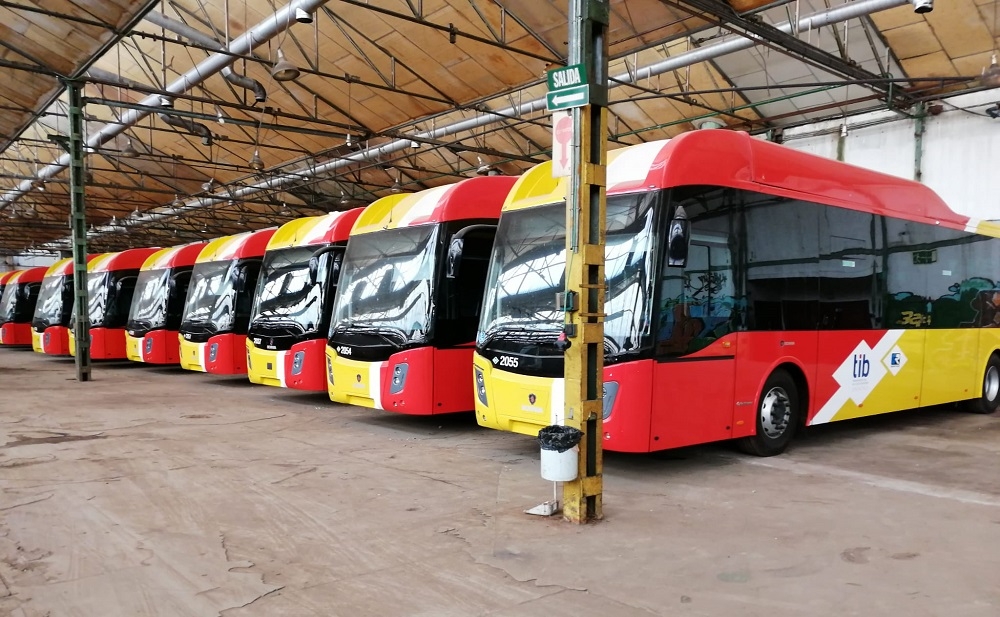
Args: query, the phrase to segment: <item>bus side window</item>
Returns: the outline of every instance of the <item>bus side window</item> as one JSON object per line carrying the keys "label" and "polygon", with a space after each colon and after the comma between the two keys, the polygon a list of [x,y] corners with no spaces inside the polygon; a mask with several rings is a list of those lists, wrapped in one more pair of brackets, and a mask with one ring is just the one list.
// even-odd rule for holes
{"label": "bus side window", "polygon": [[168,297],[166,321],[166,329],[171,330],[175,330],[179,329],[182,318],[187,292],[192,274],[191,268],[172,275],[171,287]]}
{"label": "bus side window", "polygon": [[261,260],[252,260],[242,264],[242,271],[239,276],[241,280],[240,287],[236,294],[235,317],[233,327],[234,332],[241,334],[246,333],[248,329],[252,306],[262,265]]}
{"label": "bus side window", "polygon": [[460,264],[455,278],[442,277],[445,300],[445,318],[451,322],[447,328],[443,328],[440,334],[446,336],[455,343],[466,342],[475,339],[484,288],[496,229],[473,230],[464,235]]}
{"label": "bus side window", "polygon": [[105,319],[109,327],[124,327],[127,320],[133,297],[137,280],[137,276],[125,276],[118,281],[113,304],[108,307],[108,314]]}
{"label": "bus side window", "polygon": [[660,330],[657,337],[656,353],[660,355],[682,355],[702,349],[713,341],[735,329],[733,321],[735,296],[731,254],[724,236],[718,237],[714,234],[699,234],[696,227],[692,234],[687,263],[683,271],[677,268],[664,268],[660,289],[661,307]]}

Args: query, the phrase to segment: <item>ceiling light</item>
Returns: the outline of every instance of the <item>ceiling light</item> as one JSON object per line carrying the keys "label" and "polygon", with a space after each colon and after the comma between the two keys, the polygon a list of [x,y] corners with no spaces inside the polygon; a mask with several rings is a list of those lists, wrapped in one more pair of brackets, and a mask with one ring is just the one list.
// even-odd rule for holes
{"label": "ceiling light", "polygon": [[981,78],[981,85],[985,87],[996,87],[1000,86],[1000,67],[997,62],[997,55],[993,53],[990,66],[984,69]]}
{"label": "ceiling light", "polygon": [[131,139],[127,139],[126,145],[121,151],[121,156],[128,158],[133,158],[139,156],[139,152],[132,143]]}
{"label": "ceiling light", "polygon": [[217,105],[215,107],[217,122],[220,124],[225,124],[226,117],[222,109]]}
{"label": "ceiling light", "polygon": [[160,95],[160,106],[164,108],[173,108],[173,99],[169,97]]}
{"label": "ceiling light", "polygon": [[295,20],[299,23],[303,23],[305,24],[312,23],[313,17],[310,13],[301,8],[295,8]]}
{"label": "ceiling light", "polygon": [[260,171],[264,169],[264,164],[259,154],[259,150],[255,149],[253,154],[248,163],[250,168],[256,171]]}
{"label": "ceiling light", "polygon": [[494,175],[500,175],[499,170],[490,163],[484,163],[481,157],[477,157],[478,163],[479,161],[479,166],[476,171],[476,174],[481,176]]}
{"label": "ceiling light", "polygon": [[351,201],[346,195],[345,191],[342,190],[341,193],[340,205],[345,206],[349,205],[350,201]]}
{"label": "ceiling light", "polygon": [[184,202],[179,195],[180,194],[175,194],[175,197],[171,205],[175,208],[181,208],[185,205]]}
{"label": "ceiling light", "polygon": [[276,55],[276,61],[273,66],[271,72],[271,77],[277,81],[289,81],[297,79],[300,74],[299,69],[285,58],[283,51],[279,49]]}
{"label": "ceiling light", "polygon": [[202,191],[206,192],[210,192],[214,189],[215,183],[214,177],[208,180],[201,185]]}
{"label": "ceiling light", "polygon": [[282,202],[282,208],[280,212],[280,215],[285,216],[290,216],[292,213],[285,202]]}
{"label": "ceiling light", "polygon": [[390,187],[390,192],[396,194],[401,193],[403,190],[402,184],[398,178]]}

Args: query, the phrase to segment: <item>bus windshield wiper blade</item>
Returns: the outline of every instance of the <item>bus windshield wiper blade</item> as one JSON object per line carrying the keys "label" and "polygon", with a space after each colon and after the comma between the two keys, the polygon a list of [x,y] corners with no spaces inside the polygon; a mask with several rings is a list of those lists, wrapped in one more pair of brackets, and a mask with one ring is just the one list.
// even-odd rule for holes
{"label": "bus windshield wiper blade", "polygon": [[408,340],[404,332],[396,328],[379,326],[372,324],[361,324],[353,322],[346,322],[337,326],[334,330],[333,335],[342,334],[353,334],[377,336],[387,343],[394,345],[398,345],[405,344]]}
{"label": "bus windshield wiper blade", "polygon": [[543,328],[537,327],[543,324],[536,324],[536,327],[500,325],[494,327],[484,335],[481,345],[486,345],[499,339],[506,339],[516,341],[536,343],[545,343],[550,337],[554,341],[559,332],[559,328]]}

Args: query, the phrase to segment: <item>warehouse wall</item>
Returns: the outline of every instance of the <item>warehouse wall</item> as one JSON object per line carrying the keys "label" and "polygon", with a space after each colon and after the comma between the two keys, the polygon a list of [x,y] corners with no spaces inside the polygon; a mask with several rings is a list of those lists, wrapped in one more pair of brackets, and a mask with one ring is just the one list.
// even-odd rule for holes
{"label": "warehouse wall", "polygon": [[[1000,120],[987,117],[983,110],[1000,100],[1000,90],[992,90],[943,99],[944,111],[938,116],[926,116],[922,148],[921,181],[933,189],[955,210],[970,217],[982,219],[1000,219]],[[916,142],[915,135],[917,120],[892,112],[875,112],[847,119],[847,132],[843,148],[845,162],[910,179],[915,179]],[[784,145],[830,158],[836,158],[843,123],[838,120],[789,129],[784,132]]]}

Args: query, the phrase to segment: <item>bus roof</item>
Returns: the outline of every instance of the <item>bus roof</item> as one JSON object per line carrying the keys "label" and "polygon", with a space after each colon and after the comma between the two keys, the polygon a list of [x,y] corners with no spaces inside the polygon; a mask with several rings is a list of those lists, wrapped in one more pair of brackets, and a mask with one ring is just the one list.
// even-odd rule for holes
{"label": "bus roof", "polygon": [[42,281],[46,274],[48,267],[42,266],[23,270],[13,271],[10,276],[5,282],[7,285],[38,282]]}
{"label": "bus roof", "polygon": [[275,232],[267,246],[268,251],[291,247],[327,244],[346,241],[351,233],[352,228],[360,215],[365,208],[360,207],[341,212],[334,212],[321,216],[299,218],[284,224]]}
{"label": "bus roof", "polygon": [[88,264],[88,272],[104,272],[134,269],[139,270],[148,257],[159,250],[158,248],[136,248],[117,252],[99,254],[92,259]]}
{"label": "bus roof", "polygon": [[197,242],[189,244],[161,249],[149,256],[142,265],[141,270],[145,271],[186,266],[191,266],[195,263],[200,252],[208,244],[204,242]]}
{"label": "bus roof", "polygon": [[[45,277],[54,276],[71,276],[73,273],[73,258],[65,258],[55,262],[55,263],[48,267],[45,273]],[[92,254],[87,256],[88,265],[98,255]]]}
{"label": "bus roof", "polygon": [[12,281],[21,271],[19,270],[9,271],[0,273],[0,285],[5,285]]}
{"label": "bus roof", "polygon": [[264,252],[277,228],[267,228],[218,238],[207,243],[198,255],[196,263],[203,263],[219,261],[230,261],[242,258],[263,256]]}
{"label": "bus roof", "polygon": [[509,176],[482,176],[463,180],[453,184],[437,187],[411,194],[393,195],[379,199],[364,209],[354,226],[352,235],[368,233],[386,229],[412,226],[431,223],[472,219],[498,219],[504,201],[518,178]]}
{"label": "bus roof", "polygon": [[[692,131],[671,139],[644,143],[608,152],[607,191],[609,195],[688,185],[713,185],[767,192],[791,198],[807,199],[883,215],[965,229],[970,226],[970,219],[951,210],[933,190],[917,182],[865,169],[754,138],[747,133],[721,129]],[[535,166],[523,175],[509,197],[505,208],[516,209],[560,201],[566,197],[566,178],[551,178],[551,162]]]}

